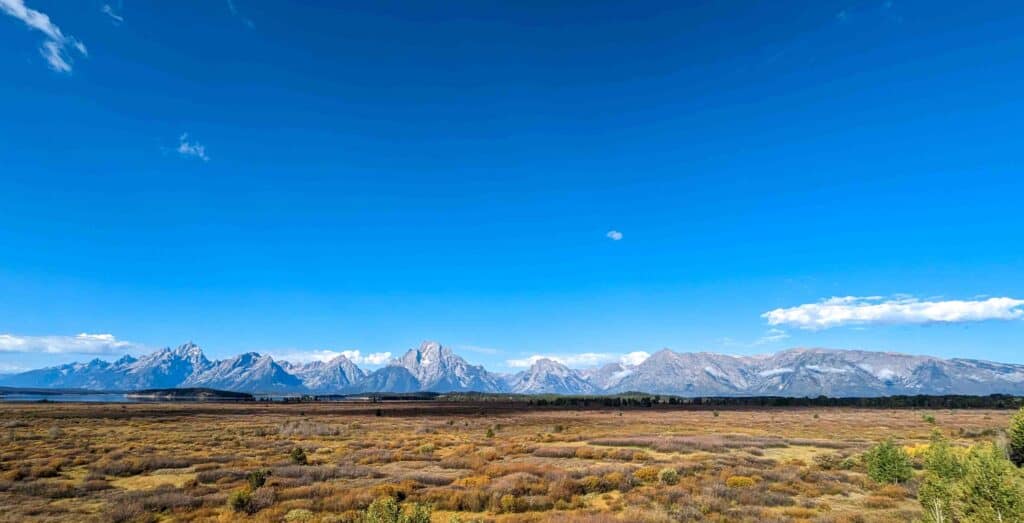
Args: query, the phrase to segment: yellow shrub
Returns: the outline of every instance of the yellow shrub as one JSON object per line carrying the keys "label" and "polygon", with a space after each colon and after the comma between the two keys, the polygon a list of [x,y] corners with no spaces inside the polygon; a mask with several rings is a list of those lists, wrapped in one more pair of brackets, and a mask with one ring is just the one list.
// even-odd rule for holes
{"label": "yellow shrub", "polygon": [[752,487],[757,483],[753,478],[746,476],[731,476],[726,479],[725,483],[727,487],[734,488],[747,488]]}
{"label": "yellow shrub", "polygon": [[658,482],[658,475],[660,471],[657,467],[647,466],[639,469],[634,473],[634,477],[638,480],[647,483]]}

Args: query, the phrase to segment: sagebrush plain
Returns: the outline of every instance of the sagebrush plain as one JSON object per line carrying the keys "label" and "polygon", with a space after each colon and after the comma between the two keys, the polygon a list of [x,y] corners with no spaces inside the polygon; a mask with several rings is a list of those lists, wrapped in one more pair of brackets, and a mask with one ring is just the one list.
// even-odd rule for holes
{"label": "sagebrush plain", "polygon": [[0,404],[3,431],[0,435],[0,521],[360,521],[372,501],[389,496],[403,506],[429,506],[431,521],[578,521],[746,521],[883,522],[921,519],[914,479],[900,485],[874,483],[866,474],[860,458],[869,447],[891,437],[913,457],[937,428],[958,446],[991,440],[999,436],[1014,412],[997,410],[902,410],[839,408],[791,408],[712,410],[660,409],[518,409],[487,405],[459,405],[399,402],[376,404]]}

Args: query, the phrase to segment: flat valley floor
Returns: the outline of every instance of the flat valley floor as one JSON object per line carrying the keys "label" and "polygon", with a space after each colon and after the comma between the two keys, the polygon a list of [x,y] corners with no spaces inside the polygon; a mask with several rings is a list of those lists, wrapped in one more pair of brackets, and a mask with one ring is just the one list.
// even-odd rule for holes
{"label": "flat valley floor", "polygon": [[981,410],[896,410],[840,408],[780,408],[711,411],[662,408],[606,409],[518,409],[504,404],[403,403],[211,404],[128,404],[0,403],[0,521],[356,521],[372,500],[389,495],[407,505],[418,501],[432,506],[432,521],[563,521],[576,522],[747,521],[878,522],[918,520],[921,516],[913,479],[905,485],[876,485],[867,478],[859,457],[870,446],[891,436],[913,456],[936,428],[962,445],[999,438],[1013,411]]}

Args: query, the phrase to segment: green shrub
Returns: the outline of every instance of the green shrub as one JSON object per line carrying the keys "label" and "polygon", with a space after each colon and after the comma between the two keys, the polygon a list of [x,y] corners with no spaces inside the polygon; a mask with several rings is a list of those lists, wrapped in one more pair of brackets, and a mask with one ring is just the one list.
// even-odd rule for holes
{"label": "green shrub", "polygon": [[396,499],[390,496],[382,496],[373,501],[370,505],[362,514],[359,520],[360,523],[431,523],[432,508],[428,505],[415,503],[409,505],[404,512]]}
{"label": "green shrub", "polygon": [[261,469],[250,472],[246,475],[246,481],[249,488],[252,491],[264,486],[270,473],[269,470]]}
{"label": "green shrub", "polygon": [[663,483],[669,485],[673,485],[677,484],[679,480],[679,476],[677,470],[673,468],[669,467],[662,469],[659,473],[659,480]]}
{"label": "green shrub", "polygon": [[228,505],[234,512],[248,512],[251,501],[251,494],[247,491],[241,490],[231,493],[227,500]]}
{"label": "green shrub", "polygon": [[389,496],[385,496],[376,499],[372,502],[363,515],[362,523],[397,523],[401,514],[400,506],[394,498]]}
{"label": "green shrub", "polygon": [[292,463],[299,465],[305,465],[309,462],[306,454],[304,450],[300,447],[295,447],[290,453],[290,459]]}
{"label": "green shrub", "polygon": [[485,435],[486,435],[487,438],[492,438],[495,436],[495,432],[493,428],[488,428]]}
{"label": "green shrub", "polygon": [[865,461],[869,477],[879,483],[892,483],[896,484],[906,481],[912,477],[912,465],[909,457],[905,450],[890,439],[875,446],[865,454]]}

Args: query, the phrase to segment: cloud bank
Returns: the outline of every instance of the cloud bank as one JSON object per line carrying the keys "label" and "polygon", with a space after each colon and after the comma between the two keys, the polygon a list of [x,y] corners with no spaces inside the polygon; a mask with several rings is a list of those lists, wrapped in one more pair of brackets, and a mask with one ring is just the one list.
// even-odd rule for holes
{"label": "cloud bank", "polygon": [[360,350],[350,350],[338,351],[326,350],[295,351],[280,353],[273,353],[272,356],[276,359],[296,363],[305,363],[313,361],[318,361],[327,362],[339,356],[344,356],[357,365],[377,366],[386,364],[392,359],[392,352],[382,352],[366,354],[362,354]]}
{"label": "cloud bank", "polygon": [[597,353],[590,352],[566,355],[532,355],[526,358],[505,360],[508,366],[514,368],[528,368],[541,359],[549,359],[572,368],[591,367],[617,361],[625,365],[639,365],[651,355],[643,351],[635,351],[625,354]]}
{"label": "cloud bank", "polygon": [[912,297],[848,297],[834,297],[815,303],[776,309],[761,315],[769,324],[775,326],[788,326],[806,330],[819,330],[851,325],[880,324],[915,324],[976,322],[990,320],[1012,320],[1024,318],[1024,300],[1002,297],[973,300],[948,300],[940,301],[922,300]]}
{"label": "cloud bank", "polygon": [[52,70],[68,74],[72,69],[70,57],[66,51],[68,47],[72,47],[84,56],[88,56],[86,46],[73,37],[64,34],[59,27],[54,24],[46,14],[27,7],[23,0],[0,0],[0,11],[21,21],[28,27],[44,34],[46,38],[40,48],[41,53]]}
{"label": "cloud bank", "polygon": [[74,336],[18,336],[10,334],[0,334],[0,353],[34,353],[59,354],[119,355],[129,352],[136,352],[146,348],[134,343],[120,340],[109,334],[96,334],[82,333]]}

